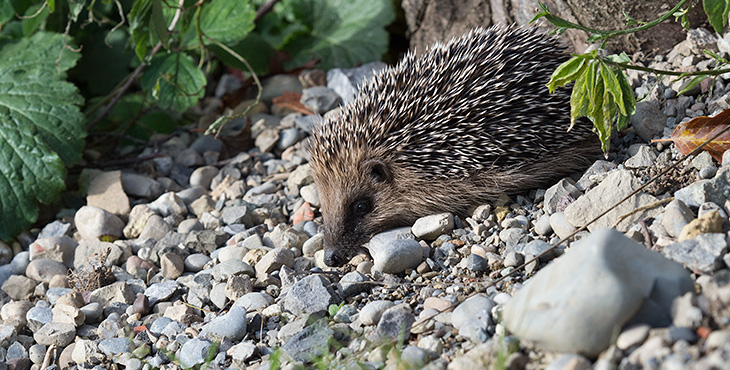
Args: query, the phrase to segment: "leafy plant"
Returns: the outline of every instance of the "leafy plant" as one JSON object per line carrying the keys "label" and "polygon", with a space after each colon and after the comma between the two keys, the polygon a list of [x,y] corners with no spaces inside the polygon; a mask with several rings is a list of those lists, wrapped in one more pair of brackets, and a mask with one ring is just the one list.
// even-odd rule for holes
{"label": "leafy plant", "polygon": [[80,55],[64,42],[62,35],[42,32],[28,38],[5,45],[0,51],[0,159],[0,239],[9,239],[28,227],[36,220],[38,213],[38,202],[48,204],[57,200],[59,194],[65,187],[66,167],[79,161],[84,143],[85,132],[82,124],[83,118],[79,106],[84,102],[75,86],[65,81],[65,72],[75,64]]}
{"label": "leafy plant", "polygon": [[[663,75],[677,76],[681,78],[693,76],[693,78],[680,93],[684,93],[708,77],[715,76],[730,72],[729,68],[721,68],[728,64],[726,60],[705,49],[706,54],[716,60],[718,67],[708,71],[688,72],[665,71],[633,65],[626,54],[603,56],[595,50],[581,55],[575,55],[556,69],[547,85],[551,92],[556,88],[574,83],[571,95],[571,123],[580,117],[586,117],[592,121],[601,142],[604,153],[608,153],[611,134],[614,127],[620,131],[628,126],[630,116],[635,112],[636,104],[634,93],[624,73],[623,69],[631,69]],[[688,27],[686,16],[690,7],[682,8],[689,0],[681,0],[675,7],[654,21],[642,23],[638,26],[629,28],[639,22],[626,15],[627,29],[612,31],[594,29],[570,22],[555,15],[543,4],[539,4],[542,11],[535,16],[532,22],[543,17],[557,27],[554,32],[561,33],[568,29],[577,29],[589,33],[588,42],[604,41],[612,37],[648,29],[673,17],[680,19],[683,26]],[[711,24],[719,32],[727,25],[730,0],[704,0],[703,5]]]}

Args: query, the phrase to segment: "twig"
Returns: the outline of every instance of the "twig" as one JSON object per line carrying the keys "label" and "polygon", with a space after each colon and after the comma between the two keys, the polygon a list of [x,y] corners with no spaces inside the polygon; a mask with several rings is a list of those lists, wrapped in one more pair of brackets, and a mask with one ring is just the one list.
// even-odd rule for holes
{"label": "twig", "polygon": [[654,208],[670,202],[675,199],[673,196],[668,198],[662,199],[652,203],[634,209],[618,217],[617,220],[612,227],[615,228],[625,219],[634,214],[640,212]]}

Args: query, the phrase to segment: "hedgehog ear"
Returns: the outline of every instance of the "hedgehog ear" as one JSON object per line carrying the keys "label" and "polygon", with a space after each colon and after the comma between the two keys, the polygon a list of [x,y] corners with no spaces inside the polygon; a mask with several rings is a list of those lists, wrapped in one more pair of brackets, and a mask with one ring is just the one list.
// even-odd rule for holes
{"label": "hedgehog ear", "polygon": [[388,183],[392,181],[392,174],[386,163],[384,161],[376,159],[372,159],[365,162],[365,168],[369,173],[374,182],[379,183]]}

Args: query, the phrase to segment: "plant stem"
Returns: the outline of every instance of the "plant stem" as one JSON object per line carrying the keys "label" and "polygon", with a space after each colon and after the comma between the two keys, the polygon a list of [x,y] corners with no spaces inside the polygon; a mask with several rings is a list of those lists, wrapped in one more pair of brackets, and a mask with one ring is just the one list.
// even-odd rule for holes
{"label": "plant stem", "polygon": [[665,75],[678,76],[684,77],[687,76],[698,76],[703,75],[714,76],[721,75],[726,73],[730,73],[730,68],[721,69],[704,71],[686,72],[671,71],[655,69],[647,67],[638,66],[627,63],[614,62],[605,58],[601,58],[602,62],[620,67],[624,69],[631,69],[646,72]]}

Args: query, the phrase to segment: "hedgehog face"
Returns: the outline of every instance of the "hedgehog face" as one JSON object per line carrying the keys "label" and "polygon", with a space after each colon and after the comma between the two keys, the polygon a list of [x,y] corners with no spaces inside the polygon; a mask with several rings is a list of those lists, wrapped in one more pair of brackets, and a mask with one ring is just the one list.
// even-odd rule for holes
{"label": "hedgehog face", "polygon": [[329,266],[340,266],[362,250],[362,246],[373,234],[383,230],[388,226],[388,220],[383,218],[383,194],[388,194],[387,188],[393,187],[393,177],[388,167],[383,161],[375,159],[362,160],[358,165],[352,167],[358,169],[357,173],[349,174],[345,176],[330,176],[320,173],[314,167],[315,181],[322,203],[321,211],[324,221],[323,228],[325,248],[325,263]]}

